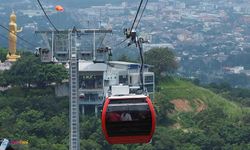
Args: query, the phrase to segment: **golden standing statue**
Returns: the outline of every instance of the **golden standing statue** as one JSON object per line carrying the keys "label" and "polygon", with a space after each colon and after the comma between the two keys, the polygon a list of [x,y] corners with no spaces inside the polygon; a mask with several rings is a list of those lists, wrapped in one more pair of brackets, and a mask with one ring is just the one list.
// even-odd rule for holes
{"label": "golden standing statue", "polygon": [[14,12],[12,12],[12,14],[10,16],[9,31],[10,29],[9,36],[9,54],[8,52],[7,57],[8,61],[14,62],[19,58],[22,56],[16,54],[16,49],[17,37],[16,35],[17,33],[22,31],[22,29],[21,27],[18,31],[16,21],[16,16]]}

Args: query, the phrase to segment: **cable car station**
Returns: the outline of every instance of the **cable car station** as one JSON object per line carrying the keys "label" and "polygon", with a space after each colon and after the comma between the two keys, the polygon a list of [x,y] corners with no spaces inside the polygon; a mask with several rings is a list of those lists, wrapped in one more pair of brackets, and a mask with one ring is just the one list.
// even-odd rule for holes
{"label": "cable car station", "polygon": [[[140,82],[140,75],[139,73],[141,64],[137,63],[126,62],[118,61],[109,61],[108,58],[111,52],[111,49],[107,49],[106,51],[101,51],[96,48],[96,43],[100,42],[101,37],[106,33],[110,33],[113,31],[109,30],[89,29],[85,30],[81,29],[81,31],[85,31],[88,33],[78,38],[78,57],[79,91],[79,101],[80,113],[84,115],[89,115],[93,114],[98,115],[101,109],[102,104],[106,97],[110,86],[114,86],[119,85],[129,86],[131,92],[139,88]],[[46,48],[41,48],[36,52],[40,53],[40,57],[42,62],[46,62],[63,63],[69,68],[68,63],[69,52],[70,46],[70,35],[68,31],[62,32],[42,31],[35,32],[41,34],[47,46]],[[154,96],[155,83],[154,78],[154,73],[149,71],[150,65],[144,65],[144,83],[148,93],[151,99],[153,100]],[[60,85],[56,90],[57,96],[64,96],[69,95],[68,89],[69,89],[67,82],[65,85]]]}

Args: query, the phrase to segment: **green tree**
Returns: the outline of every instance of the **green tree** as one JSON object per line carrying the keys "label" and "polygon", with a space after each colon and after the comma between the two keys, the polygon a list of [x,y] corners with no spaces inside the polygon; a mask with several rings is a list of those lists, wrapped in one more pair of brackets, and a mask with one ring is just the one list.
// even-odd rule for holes
{"label": "green tree", "polygon": [[151,144],[142,144],[144,145],[137,146],[135,150],[155,150],[154,146]]}
{"label": "green tree", "polygon": [[22,57],[16,62],[11,66],[10,70],[6,71],[6,74],[3,74],[6,76],[4,76],[8,83],[12,85],[18,85],[16,86],[26,87],[26,86],[30,87],[31,84],[35,82],[36,77],[35,75],[37,74],[39,65],[40,63],[39,59],[31,55]]}
{"label": "green tree", "polygon": [[53,64],[47,64],[41,63],[39,59],[32,55],[26,54],[24,56],[15,63],[12,66],[10,70],[4,72],[2,78],[0,75],[0,80],[5,82],[2,83],[8,83],[12,85],[24,87],[30,87],[31,85],[35,85],[39,87],[44,87],[49,84],[53,83],[60,83],[63,79],[67,79],[68,78],[68,74],[66,69],[63,65]]}
{"label": "green tree", "polygon": [[40,87],[44,87],[49,84],[54,82],[57,83],[61,83],[61,81],[68,78],[68,74],[64,66],[63,65],[51,64],[42,64],[38,66],[37,70],[37,74],[35,76],[35,81],[36,85]]}
{"label": "green tree", "polygon": [[64,144],[53,144],[50,149],[53,150],[68,150],[68,147]]}
{"label": "green tree", "polygon": [[250,127],[246,126],[238,125],[234,125],[233,123],[227,124],[226,123],[221,127],[220,128],[219,135],[222,137],[227,144],[235,144],[248,143],[250,140]]}
{"label": "green tree", "polygon": [[[0,112],[0,132],[2,137],[8,137],[10,134],[9,130],[10,131],[11,129],[10,124],[13,124],[14,122],[13,118],[15,115],[14,111],[8,106],[3,107],[2,105]],[[2,100],[1,98],[0,101]]]}
{"label": "green tree", "polygon": [[3,62],[6,60],[6,55],[7,57],[8,50],[3,48],[0,48],[0,61]]}
{"label": "green tree", "polygon": [[81,143],[81,149],[84,150],[101,150],[101,145],[90,139],[84,140],[86,139],[82,140],[81,139],[80,145]]}
{"label": "green tree", "polygon": [[153,143],[153,144],[155,148],[155,149],[160,150],[172,150],[176,149],[177,145],[181,144],[179,142],[179,138],[181,135],[181,131],[179,130],[172,130],[165,127],[158,127],[154,136]]}
{"label": "green tree", "polygon": [[148,64],[153,65],[152,70],[156,75],[156,78],[158,78],[165,74],[174,72],[177,69],[178,65],[174,54],[170,49],[166,48],[153,48],[145,53],[145,62]]}
{"label": "green tree", "polygon": [[132,62],[138,62],[136,61],[141,59],[136,59],[138,58],[134,59],[131,57],[130,58],[128,54],[121,54],[118,59],[118,61]]}
{"label": "green tree", "polygon": [[159,123],[164,124],[171,124],[173,121],[167,116],[174,110],[174,106],[171,102],[170,104],[170,99],[165,94],[161,93],[157,93],[155,99],[155,104],[157,115],[157,121],[158,119]]}
{"label": "green tree", "polygon": [[122,61],[129,62],[130,61],[127,55],[123,54],[118,58],[118,61]]}
{"label": "green tree", "polygon": [[221,108],[217,107],[211,107],[207,109],[206,110],[199,113],[193,117],[193,120],[197,122],[195,123],[202,129],[204,129],[208,131],[215,132],[218,130],[219,125],[226,123],[225,120],[225,118],[228,118],[227,114],[225,114]]}
{"label": "green tree", "polygon": [[8,83],[6,79],[7,79],[7,75],[4,75],[7,73],[3,72],[0,72],[0,86],[5,87],[9,84]]}
{"label": "green tree", "polygon": [[115,144],[117,145],[112,145],[112,150],[128,150],[128,149],[125,145],[119,144]]}

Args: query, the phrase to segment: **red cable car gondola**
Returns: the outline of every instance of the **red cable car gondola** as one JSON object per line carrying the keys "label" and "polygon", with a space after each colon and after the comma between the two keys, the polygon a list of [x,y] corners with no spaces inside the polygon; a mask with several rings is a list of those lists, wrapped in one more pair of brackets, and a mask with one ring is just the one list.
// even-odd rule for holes
{"label": "red cable car gondola", "polygon": [[110,144],[122,144],[143,143],[149,143],[152,138],[153,134],[155,130],[156,122],[156,116],[153,105],[149,97],[142,95],[131,95],[129,96],[112,96],[107,98],[104,104],[102,114],[102,129],[106,139]]}

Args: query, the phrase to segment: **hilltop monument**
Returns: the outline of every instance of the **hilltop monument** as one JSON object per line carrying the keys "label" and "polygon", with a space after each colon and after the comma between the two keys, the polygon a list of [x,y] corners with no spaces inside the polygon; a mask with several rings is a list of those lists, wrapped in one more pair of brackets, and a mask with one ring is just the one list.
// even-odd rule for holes
{"label": "hilltop monument", "polygon": [[16,16],[14,12],[14,10],[10,16],[9,31],[10,29],[9,36],[9,51],[7,55],[7,60],[11,62],[15,62],[17,59],[21,57],[21,56],[16,54],[16,49],[17,37],[16,35],[17,33],[22,31],[22,28],[18,29],[17,28],[16,20]]}

